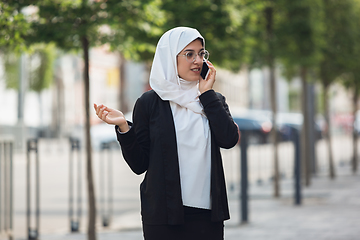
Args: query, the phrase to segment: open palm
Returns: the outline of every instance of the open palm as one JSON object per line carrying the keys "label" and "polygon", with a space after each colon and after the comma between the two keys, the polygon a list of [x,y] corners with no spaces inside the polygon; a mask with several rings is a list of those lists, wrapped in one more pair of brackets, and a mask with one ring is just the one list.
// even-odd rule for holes
{"label": "open palm", "polygon": [[114,109],[108,107],[103,105],[102,104],[98,106],[99,105],[94,104],[94,108],[98,117],[105,122],[109,124],[116,125],[118,125],[123,132],[123,130],[127,131],[128,125],[123,113],[121,111]]}

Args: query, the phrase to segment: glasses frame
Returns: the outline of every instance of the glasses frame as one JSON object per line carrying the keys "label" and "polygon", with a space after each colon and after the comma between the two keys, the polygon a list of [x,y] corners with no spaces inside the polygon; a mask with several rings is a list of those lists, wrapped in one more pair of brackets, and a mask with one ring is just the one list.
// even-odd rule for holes
{"label": "glasses frame", "polygon": [[[203,58],[203,62],[206,62],[209,58],[210,53],[206,50],[202,50],[198,53],[194,53],[196,52],[192,50],[190,51],[188,51],[184,54],[180,54],[177,56],[182,56],[186,57],[186,61],[190,63],[196,62],[195,61],[197,56],[199,56],[199,53],[203,51],[205,52],[204,57],[207,53],[208,56],[207,59]],[[192,53],[193,52],[195,55],[192,61],[189,61],[188,58],[187,54],[190,53]]]}

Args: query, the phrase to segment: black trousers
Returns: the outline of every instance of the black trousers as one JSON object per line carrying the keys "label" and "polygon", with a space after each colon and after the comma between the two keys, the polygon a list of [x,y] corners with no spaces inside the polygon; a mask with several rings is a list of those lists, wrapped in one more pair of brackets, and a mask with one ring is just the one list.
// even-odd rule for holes
{"label": "black trousers", "polygon": [[188,207],[184,206],[185,220],[185,224],[181,225],[155,225],[143,224],[143,234],[145,240],[224,240],[224,226],[223,221],[219,222],[211,222],[211,210]]}

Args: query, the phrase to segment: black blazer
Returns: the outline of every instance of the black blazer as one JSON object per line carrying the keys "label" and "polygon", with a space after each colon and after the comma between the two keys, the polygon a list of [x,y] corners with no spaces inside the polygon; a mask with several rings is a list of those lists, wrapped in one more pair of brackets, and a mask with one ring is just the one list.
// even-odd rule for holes
{"label": "black blazer", "polygon": [[[177,147],[173,117],[169,101],[163,101],[152,89],[142,95],[135,104],[133,114],[133,123],[130,130],[124,134],[119,134],[116,127],[117,138],[120,143],[124,158],[134,173],[139,174],[146,172],[144,179],[140,186],[141,206],[142,221],[147,224],[166,224],[175,225],[184,223],[184,217],[181,193],[180,179]],[[221,156],[220,151],[220,147],[225,148],[230,148],[236,145],[239,137],[237,127],[230,114],[225,99],[222,95],[210,90],[202,94],[199,98],[209,122],[211,133],[211,197],[212,213],[211,217],[212,221],[222,221],[230,218],[229,213],[225,181]]]}

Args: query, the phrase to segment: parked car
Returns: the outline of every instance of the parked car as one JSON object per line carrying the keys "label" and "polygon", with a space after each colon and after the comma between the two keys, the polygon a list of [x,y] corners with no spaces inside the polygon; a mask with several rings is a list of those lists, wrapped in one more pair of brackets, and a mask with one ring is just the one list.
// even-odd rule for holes
{"label": "parked car", "polygon": [[[288,141],[292,139],[292,137],[294,129],[301,131],[303,123],[303,117],[302,113],[298,113],[281,112],[277,113],[277,124],[279,135],[280,141]],[[314,134],[315,140],[318,140],[322,138],[322,128],[320,124],[316,121],[314,119],[314,124],[315,130]]]}
{"label": "parked car", "polygon": [[240,113],[235,114],[234,113],[233,118],[235,122],[238,126],[240,131],[244,131],[245,130],[249,132],[249,143],[252,144],[260,144],[267,143],[269,140],[269,134],[272,128],[272,126],[271,119],[266,116],[266,115],[262,113],[256,112],[249,110],[247,110]]}
{"label": "parked car", "polygon": [[96,125],[91,126],[91,127],[90,131],[91,135],[92,146],[94,150],[100,150],[101,148],[101,144],[104,143],[117,143],[117,141],[115,129],[113,125],[110,125],[105,123],[101,123]]}
{"label": "parked car", "polygon": [[[272,119],[272,112],[267,110],[257,110],[248,109],[240,111],[240,113],[236,113],[233,117],[235,122],[239,125],[240,130],[249,130],[252,139],[251,142],[256,143],[267,143],[271,142],[270,136],[270,132],[273,126]],[[276,118],[277,129],[278,137],[279,141],[287,141],[291,140],[294,129],[301,131],[303,122],[303,117],[302,113],[278,112]],[[322,125],[315,120],[315,140],[322,139]],[[359,127],[360,125],[360,117],[359,119]]]}
{"label": "parked car", "polygon": [[360,135],[360,110],[358,110],[357,112],[356,110],[355,118],[354,127],[358,134]]}

